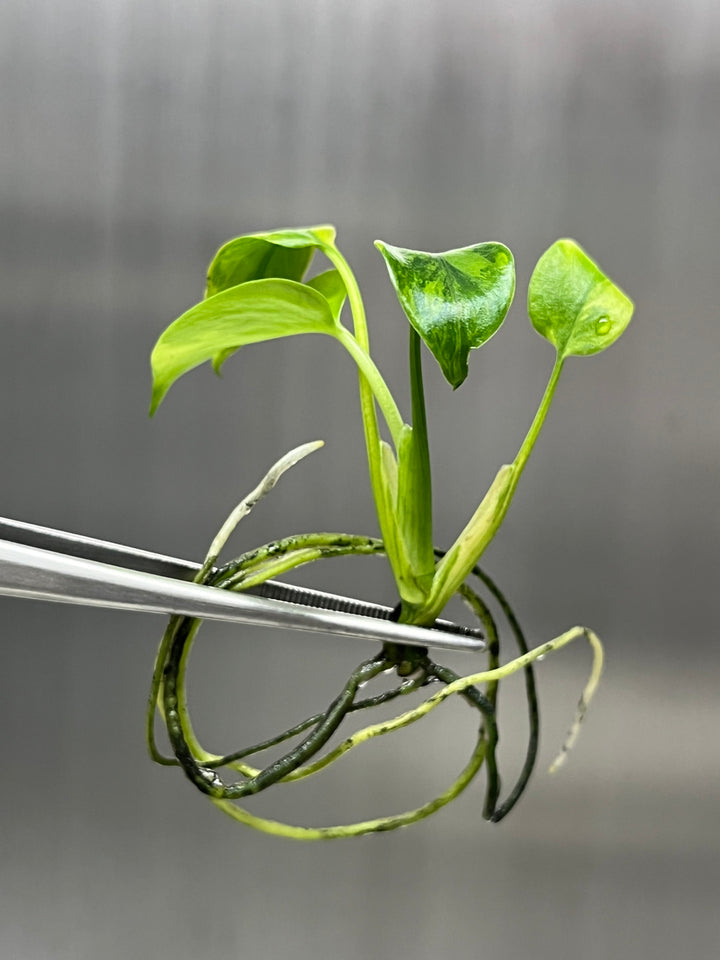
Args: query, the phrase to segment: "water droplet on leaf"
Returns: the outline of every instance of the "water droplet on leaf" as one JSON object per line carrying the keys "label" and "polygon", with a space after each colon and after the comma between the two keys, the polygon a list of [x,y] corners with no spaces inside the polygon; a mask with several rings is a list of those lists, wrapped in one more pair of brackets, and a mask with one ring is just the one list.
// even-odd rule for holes
{"label": "water droplet on leaf", "polygon": [[595,334],[602,337],[606,335],[610,332],[612,325],[610,319],[604,315],[597,318],[595,322]]}

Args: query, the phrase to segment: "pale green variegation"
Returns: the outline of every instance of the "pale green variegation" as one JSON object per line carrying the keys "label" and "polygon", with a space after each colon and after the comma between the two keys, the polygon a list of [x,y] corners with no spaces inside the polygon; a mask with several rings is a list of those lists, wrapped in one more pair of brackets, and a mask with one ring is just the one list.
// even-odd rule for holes
{"label": "pale green variegation", "polygon": [[327,300],[336,323],[338,322],[347,296],[347,291],[341,276],[337,270],[333,269],[324,272],[307,281],[307,285],[321,294]]}
{"label": "pale green variegation", "polygon": [[591,355],[602,351],[616,341],[629,324],[633,311],[633,303],[599,268],[573,239],[561,239],[554,243],[540,258],[533,273],[528,289],[528,310],[531,321],[537,332],[555,346],[560,357]]}
{"label": "pale green variegation", "polygon": [[513,257],[509,249],[500,243],[485,243],[435,254],[406,249],[376,241],[375,245],[383,256],[400,302],[410,322],[435,357],[449,383],[456,389],[467,377],[469,352],[485,343],[500,328],[512,301],[515,288],[515,274]]}

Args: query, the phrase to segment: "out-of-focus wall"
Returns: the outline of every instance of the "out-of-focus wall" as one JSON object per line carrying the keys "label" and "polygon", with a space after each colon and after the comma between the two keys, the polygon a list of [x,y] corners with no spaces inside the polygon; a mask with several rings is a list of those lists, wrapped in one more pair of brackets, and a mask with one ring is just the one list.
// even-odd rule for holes
{"label": "out-of-focus wall", "polygon": [[[0,953],[9,957],[244,956],[429,956],[465,949],[500,957],[712,956],[720,939],[711,893],[720,881],[716,590],[719,537],[718,244],[720,232],[720,8],[707,0],[548,2],[293,2],[6,1],[0,12],[0,409],[2,514],[188,556],[199,556],[227,511],[283,452],[306,439],[324,438],[327,446],[288,476],[236,535],[238,551],[297,530],[333,529],[375,533],[352,364],[332,342],[304,337],[244,349],[217,380],[204,368],[178,382],[153,422],[147,419],[149,351],[162,328],[201,296],[205,265],[224,239],[258,229],[331,221],[364,288],[376,360],[407,411],[406,326],[372,239],[434,251],[495,238],[512,246],[518,266],[518,294],[504,329],[472,362],[469,380],[453,395],[428,357],[425,365],[435,486],[435,540],[450,543],[501,464],[514,456],[551,370],[552,352],[533,332],[523,311],[527,282],[537,257],[558,236],[574,236],[636,301],[636,317],[622,340],[602,357],[569,361],[551,415],[487,565],[507,591],[534,642],[584,621],[607,640],[608,674],[571,763],[556,779],[543,772],[570,717],[588,662],[580,649],[542,665],[543,761],[524,803],[502,827],[481,825],[479,789],[432,822],[392,836],[310,848],[256,836],[220,818],[174,772],[150,767],[141,744],[143,700],[160,620],[4,600],[0,710],[5,737],[0,852]],[[259,738],[330,699],[358,654],[337,641],[215,627],[197,653],[196,702],[211,739]],[[366,816],[429,796],[463,759],[463,711],[406,742],[384,746],[319,789],[268,800],[272,814],[314,822]],[[305,582],[394,602],[392,582],[383,562],[352,562],[308,570]],[[523,709],[518,690],[503,693],[504,761],[519,764]]]}

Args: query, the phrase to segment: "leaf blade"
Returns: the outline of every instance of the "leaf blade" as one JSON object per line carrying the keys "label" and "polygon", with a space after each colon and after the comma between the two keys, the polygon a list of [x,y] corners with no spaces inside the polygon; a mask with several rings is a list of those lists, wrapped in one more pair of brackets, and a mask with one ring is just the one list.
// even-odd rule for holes
{"label": "leaf blade", "polygon": [[[335,321],[339,322],[340,315],[347,295],[345,286],[338,272],[334,269],[326,271],[307,281],[306,285],[317,291],[327,300]],[[224,349],[211,359],[214,372],[219,375],[226,360],[236,352],[237,348],[235,346]]]}
{"label": "leaf blade", "polygon": [[244,235],[233,239],[222,245],[208,267],[205,297],[209,297],[239,284],[260,279],[277,278],[301,281],[310,264],[315,250],[334,240],[335,230],[330,224],[316,227],[289,229]]}
{"label": "leaf blade", "polygon": [[607,277],[600,268],[574,240],[565,238],[557,241],[540,257],[531,278],[528,290],[528,313],[535,330],[556,347],[559,357],[592,355],[603,351],[618,339],[628,326],[635,306],[625,293]]}
{"label": "leaf blade", "polygon": [[410,322],[437,360],[448,382],[456,389],[467,378],[469,350],[480,348],[499,329],[511,304],[515,288],[514,260],[511,251],[503,244],[490,242],[436,254],[396,247],[377,240],[375,245],[383,256],[399,300]]}
{"label": "leaf blade", "polygon": [[232,352],[245,345],[302,333],[316,333],[335,334],[336,324],[330,304],[322,294],[306,284],[283,279],[269,278],[248,282],[228,289],[198,303],[172,323],[159,338],[152,353],[153,390],[150,411],[151,417],[174,382],[191,369],[221,355],[223,360]]}
{"label": "leaf blade", "polygon": [[322,294],[328,302],[334,318],[338,321],[347,296],[347,291],[344,282],[337,269],[332,269],[319,274],[308,281],[307,285]]}

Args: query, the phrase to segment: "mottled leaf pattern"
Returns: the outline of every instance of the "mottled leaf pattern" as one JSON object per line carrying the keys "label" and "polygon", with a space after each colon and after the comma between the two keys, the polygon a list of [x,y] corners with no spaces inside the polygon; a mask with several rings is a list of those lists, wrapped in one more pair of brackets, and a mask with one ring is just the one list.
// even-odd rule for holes
{"label": "mottled leaf pattern", "polygon": [[409,320],[438,362],[446,378],[455,389],[467,378],[469,352],[485,343],[500,327],[512,301],[515,287],[514,261],[510,249],[499,243],[486,243],[436,254],[399,248],[376,240],[376,245],[384,257],[400,302]]}

